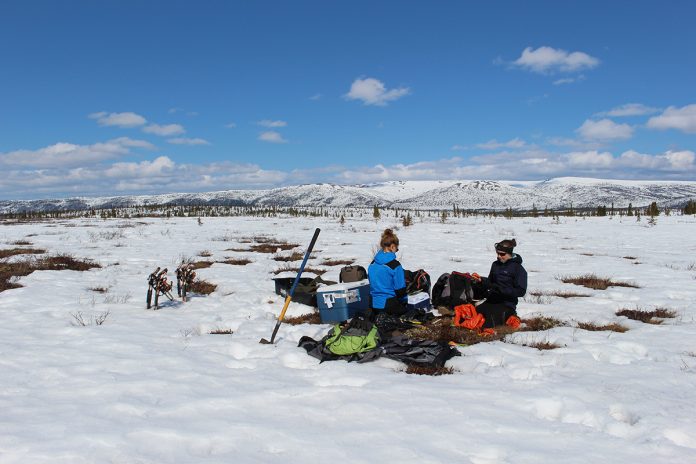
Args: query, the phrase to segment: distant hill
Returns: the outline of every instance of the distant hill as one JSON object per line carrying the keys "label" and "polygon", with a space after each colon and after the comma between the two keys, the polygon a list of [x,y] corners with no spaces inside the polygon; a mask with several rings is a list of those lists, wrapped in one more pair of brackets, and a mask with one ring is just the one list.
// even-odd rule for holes
{"label": "distant hill", "polygon": [[489,181],[483,180],[419,181],[395,181],[380,183],[355,185],[309,184],[262,190],[232,190],[202,193],[179,193],[152,195],[34,200],[0,201],[0,213],[62,211],[150,205],[203,205],[309,207],[315,206],[334,207],[395,207],[403,209],[450,209],[455,205],[462,209],[496,210],[511,209],[551,208],[556,209],[572,206],[576,208],[593,207],[600,205],[626,207],[630,204],[637,207],[646,206],[655,200],[660,206],[679,207],[691,199],[696,199],[696,182],[680,181],[629,181],[566,177],[537,181]]}

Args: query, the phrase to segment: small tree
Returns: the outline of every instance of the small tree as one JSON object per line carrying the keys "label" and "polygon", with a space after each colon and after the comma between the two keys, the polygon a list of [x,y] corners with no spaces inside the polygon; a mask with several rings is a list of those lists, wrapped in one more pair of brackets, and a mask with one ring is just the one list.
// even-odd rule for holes
{"label": "small tree", "polygon": [[345,223],[345,218],[343,214],[341,214],[339,222],[340,222],[340,223],[342,227]]}
{"label": "small tree", "polygon": [[539,216],[539,213],[537,208],[535,204],[533,204],[532,211],[532,217],[536,217],[535,218]]}
{"label": "small tree", "polygon": [[374,204],[373,213],[373,217],[375,220],[379,220],[381,216],[381,214],[379,209],[376,204],[375,206]]}
{"label": "small tree", "polygon": [[633,210],[632,203],[629,203],[627,212],[627,216],[632,216],[634,215]]}
{"label": "small tree", "polygon": [[444,224],[447,220],[448,215],[446,210],[443,210],[440,217],[440,222]]}
{"label": "small tree", "polygon": [[407,213],[407,215],[403,217],[402,221],[402,225],[405,227],[407,227],[411,226],[413,222],[410,213]]}
{"label": "small tree", "polygon": [[654,217],[659,216],[660,212],[656,203],[657,202],[652,202],[649,206],[646,212],[646,214],[650,216],[650,217]]}

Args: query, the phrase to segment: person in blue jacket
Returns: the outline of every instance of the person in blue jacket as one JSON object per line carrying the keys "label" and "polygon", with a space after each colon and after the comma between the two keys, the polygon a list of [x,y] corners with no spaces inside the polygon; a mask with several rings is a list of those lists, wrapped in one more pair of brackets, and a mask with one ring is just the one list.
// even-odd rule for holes
{"label": "person in blue jacket", "polygon": [[491,328],[495,326],[506,324],[511,315],[517,317],[516,309],[519,298],[525,295],[527,287],[527,273],[522,264],[522,257],[514,252],[514,248],[517,244],[515,239],[501,241],[495,244],[497,259],[492,264],[488,278],[483,280],[487,291],[486,301],[477,307],[477,311],[485,317],[484,328]]}
{"label": "person in blue jacket", "polygon": [[385,229],[381,236],[380,243],[381,250],[378,251],[368,269],[368,275],[372,300],[372,308],[376,311],[384,311],[391,315],[400,316],[406,312],[407,294],[404,270],[396,257],[399,247],[399,239],[391,229]]}

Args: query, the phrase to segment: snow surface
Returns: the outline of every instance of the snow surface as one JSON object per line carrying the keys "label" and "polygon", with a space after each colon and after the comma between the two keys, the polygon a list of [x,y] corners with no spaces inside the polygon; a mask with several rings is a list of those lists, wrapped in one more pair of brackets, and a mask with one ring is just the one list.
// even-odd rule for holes
{"label": "snow surface", "polygon": [[[85,220],[0,225],[1,249],[22,238],[52,253],[66,252],[97,261],[104,267],[86,272],[40,271],[18,280],[24,287],[0,293],[0,463],[303,463],[320,461],[427,463],[696,463],[696,280],[694,217],[659,217],[655,227],[627,218],[451,219],[445,224],[426,218],[398,231],[401,241],[400,259],[406,269],[426,268],[433,279],[451,270],[487,272],[494,257],[493,242],[515,236],[529,276],[529,290],[566,290],[592,295],[586,298],[525,298],[519,305],[520,316],[548,315],[570,322],[622,323],[631,330],[625,333],[584,331],[573,326],[511,335],[511,342],[550,341],[563,347],[545,352],[513,343],[493,342],[460,348],[463,355],[448,362],[455,374],[436,377],[405,374],[403,364],[383,358],[373,363],[318,362],[296,346],[300,336],[322,337],[330,325],[282,325],[276,345],[259,345],[259,338],[269,337],[284,301],[274,293],[271,271],[281,266],[270,255],[226,250],[249,247],[242,238],[268,235],[306,246],[315,227],[322,228],[310,266],[319,267],[326,258],[354,259],[365,267],[370,262],[381,229],[398,224],[393,217],[376,221],[347,218],[344,227],[330,219],[265,218],[202,218],[150,219],[145,221]],[[253,260],[248,266],[216,264],[197,273],[219,287],[213,294],[165,304],[159,311],[145,310],[146,276],[159,265],[173,270],[182,256],[193,257],[207,249],[215,261],[231,256]],[[637,283],[641,288],[588,289],[559,282],[557,276],[589,273]],[[676,310],[677,317],[655,326],[614,316],[618,308],[649,309],[661,306]],[[87,318],[111,311],[104,325],[74,326],[72,315],[80,311]],[[310,312],[310,307],[292,303],[288,316]],[[210,335],[212,329],[233,329],[234,335]],[[334,266],[323,277],[336,279],[341,266]],[[109,287],[105,295],[90,291],[91,287]]]}

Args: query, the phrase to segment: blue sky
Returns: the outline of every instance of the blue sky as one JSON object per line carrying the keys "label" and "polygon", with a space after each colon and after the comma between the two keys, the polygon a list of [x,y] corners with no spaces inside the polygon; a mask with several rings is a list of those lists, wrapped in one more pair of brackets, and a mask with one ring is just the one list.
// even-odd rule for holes
{"label": "blue sky", "polygon": [[260,188],[311,182],[360,183],[390,180],[465,179],[541,179],[560,176],[696,180],[696,27],[696,3],[684,1],[593,2],[332,1],[8,1],[0,3],[0,170],[0,199]]}

